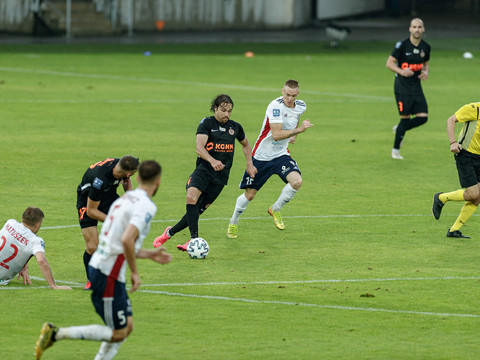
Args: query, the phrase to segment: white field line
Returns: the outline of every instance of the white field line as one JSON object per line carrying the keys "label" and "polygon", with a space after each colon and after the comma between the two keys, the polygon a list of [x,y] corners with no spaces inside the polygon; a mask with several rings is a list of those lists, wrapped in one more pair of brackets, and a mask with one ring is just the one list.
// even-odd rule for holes
{"label": "white field line", "polygon": [[[313,307],[318,308],[353,311],[380,312],[398,314],[408,314],[430,316],[455,317],[480,318],[480,315],[476,314],[440,313],[434,312],[403,310],[397,310],[377,308],[368,308],[345,306],[315,304],[292,302],[265,300],[259,300],[243,298],[234,298],[221,296],[217,296],[177,293],[162,291],[139,289],[138,292],[172,296],[198,298],[213,300],[218,300],[262,304],[268,304],[292,306]],[[142,284],[143,287],[160,286],[200,286],[223,285],[239,285],[284,284],[320,283],[359,282],[399,281],[425,281],[448,280],[478,280],[480,277],[434,277],[430,278],[397,278],[375,279],[350,279],[342,280],[338,279],[322,280],[279,281],[251,282],[211,283],[203,283],[195,284],[191,283],[177,284]],[[23,287],[6,287],[0,287],[0,290],[14,290],[45,289],[49,286]],[[83,287],[84,285],[80,283],[67,281],[57,280],[56,283],[62,283],[74,286]],[[42,278],[32,276],[31,279],[41,281],[46,281]]]}
{"label": "white field line", "polygon": [[459,317],[480,318],[480,315],[474,314],[439,313],[433,312],[414,311],[404,310],[396,310],[376,308],[369,308],[355,307],[331,305],[327,305],[303,303],[289,302],[265,300],[258,300],[242,298],[233,298],[221,296],[213,296],[192,294],[174,293],[162,291],[142,290],[138,290],[139,292],[157,294],[172,296],[200,298],[214,300],[219,300],[241,302],[263,304],[285,305],[290,306],[295,306],[310,307],[330,309],[343,310],[363,311],[370,312],[381,312],[399,314],[407,314],[431,316],[454,317]]}
{"label": "white field line", "polygon": [[[431,214],[376,214],[362,214],[364,215],[355,214],[333,215],[309,215],[287,216],[281,216],[285,219],[303,218],[305,219],[314,218],[312,219],[321,218],[351,218],[374,217],[431,217]],[[42,227],[41,230],[53,230],[58,229],[80,227],[77,223],[76,225],[68,225],[58,226]],[[230,220],[230,216],[229,218],[200,218],[199,221],[226,221]],[[151,222],[166,223],[175,223],[179,221],[179,219],[161,219],[159,220],[154,220]],[[263,217],[242,217],[242,219],[247,220],[253,220],[270,219],[264,215]],[[458,216],[457,215],[450,215],[441,215],[444,216]],[[478,216],[474,214],[473,216]]]}
{"label": "white field line", "polygon": [[[26,68],[0,67],[0,71],[11,72],[37,74],[41,75],[58,76],[111,80],[130,81],[152,83],[182,85],[208,87],[237,89],[240,90],[266,92],[278,92],[278,88],[268,88],[218,83],[211,83],[177,80],[173,80],[154,78],[148,78],[129,76],[103,74],[70,72],[49,70],[42,70]],[[326,96],[349,98],[349,99],[354,98],[367,99],[377,101],[392,101],[392,97],[386,96],[380,96],[364,94],[321,91],[306,90],[302,89],[303,94]]]}

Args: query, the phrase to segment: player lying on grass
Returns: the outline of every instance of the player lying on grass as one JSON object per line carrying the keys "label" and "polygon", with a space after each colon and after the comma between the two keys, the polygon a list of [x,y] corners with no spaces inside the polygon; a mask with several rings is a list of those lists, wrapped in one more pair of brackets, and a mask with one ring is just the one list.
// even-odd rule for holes
{"label": "player lying on grass", "polygon": [[23,277],[24,284],[32,285],[28,272],[28,262],[31,257],[35,256],[41,271],[46,280],[52,289],[72,289],[69,287],[56,285],[50,266],[45,256],[45,244],[42,238],[36,235],[40,228],[44,218],[44,214],[41,209],[34,207],[28,207],[23,214],[21,223],[13,219],[8,220],[0,231],[0,285],[7,285],[18,273],[18,278]]}

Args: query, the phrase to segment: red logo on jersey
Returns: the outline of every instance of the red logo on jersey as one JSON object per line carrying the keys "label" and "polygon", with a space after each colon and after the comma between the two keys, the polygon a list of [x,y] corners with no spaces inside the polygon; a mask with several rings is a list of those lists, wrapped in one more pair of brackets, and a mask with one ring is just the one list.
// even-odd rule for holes
{"label": "red logo on jersey", "polygon": [[401,66],[402,69],[410,68],[413,72],[421,71],[423,67],[423,63],[417,64],[411,64],[404,62],[406,63],[402,63]]}

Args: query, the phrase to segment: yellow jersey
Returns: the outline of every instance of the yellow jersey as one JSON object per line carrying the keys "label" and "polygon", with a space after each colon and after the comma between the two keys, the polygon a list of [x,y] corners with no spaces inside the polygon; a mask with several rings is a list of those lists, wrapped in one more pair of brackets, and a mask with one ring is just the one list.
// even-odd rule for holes
{"label": "yellow jersey", "polygon": [[462,148],[467,151],[474,154],[480,155],[480,121],[479,123],[480,115],[480,102],[476,102],[465,105],[458,110],[455,114],[457,121],[464,124],[464,125],[459,135],[457,142],[462,145]]}

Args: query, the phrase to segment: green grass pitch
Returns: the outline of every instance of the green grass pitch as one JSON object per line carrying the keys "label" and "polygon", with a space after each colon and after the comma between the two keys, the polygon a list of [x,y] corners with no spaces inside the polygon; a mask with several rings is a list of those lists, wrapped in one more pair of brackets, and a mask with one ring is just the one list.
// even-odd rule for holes
{"label": "green grass pitch", "polygon": [[[232,118],[243,125],[251,144],[256,140],[267,104],[278,95],[285,79],[297,79],[308,107],[305,116],[315,125],[289,146],[303,173],[304,185],[293,201],[282,210],[287,229],[278,232],[267,212],[283,185],[279,178],[272,178],[252,202],[240,221],[238,240],[227,239],[226,231],[246,163],[238,145],[229,185],[200,221],[200,235],[210,243],[210,255],[203,261],[191,260],[174,246],[187,240],[186,230],[165,243],[174,260],[164,267],[145,260],[139,262],[143,285],[132,297],[135,330],[118,352],[118,359],[479,359],[478,334],[480,327],[479,219],[474,216],[462,230],[473,239],[455,240],[445,238],[462,205],[449,202],[438,222],[430,214],[433,193],[460,188],[446,133],[446,119],[465,103],[478,101],[478,59],[464,60],[461,55],[468,50],[480,56],[478,39],[431,40],[430,78],[423,85],[429,105],[429,123],[406,134],[401,162],[389,158],[393,140],[392,126],[398,122],[393,95],[393,75],[384,64],[397,38],[388,43],[348,42],[333,50],[325,43],[265,44],[33,45],[2,45],[0,68],[1,169],[0,222],[19,217],[27,206],[39,206],[47,215],[39,234],[46,241],[47,257],[59,284],[73,284],[73,292],[48,290],[34,259],[30,264],[30,275],[35,277],[33,286],[25,287],[17,279],[0,291],[0,317],[2,321],[2,355],[4,360],[33,358],[34,344],[44,320],[63,326],[101,323],[82,285],[85,279],[82,258],[84,244],[75,214],[76,188],[87,166],[104,158],[129,154],[160,161],[164,169],[161,187],[155,199],[159,212],[143,247],[150,248],[153,238],[178,220],[185,211],[185,181],[195,165],[195,132],[199,121],[209,114],[210,100],[217,94],[227,92],[235,102]],[[47,350],[42,359],[93,359],[100,343],[65,340]],[[247,49],[255,52],[253,59],[242,56]]]}

